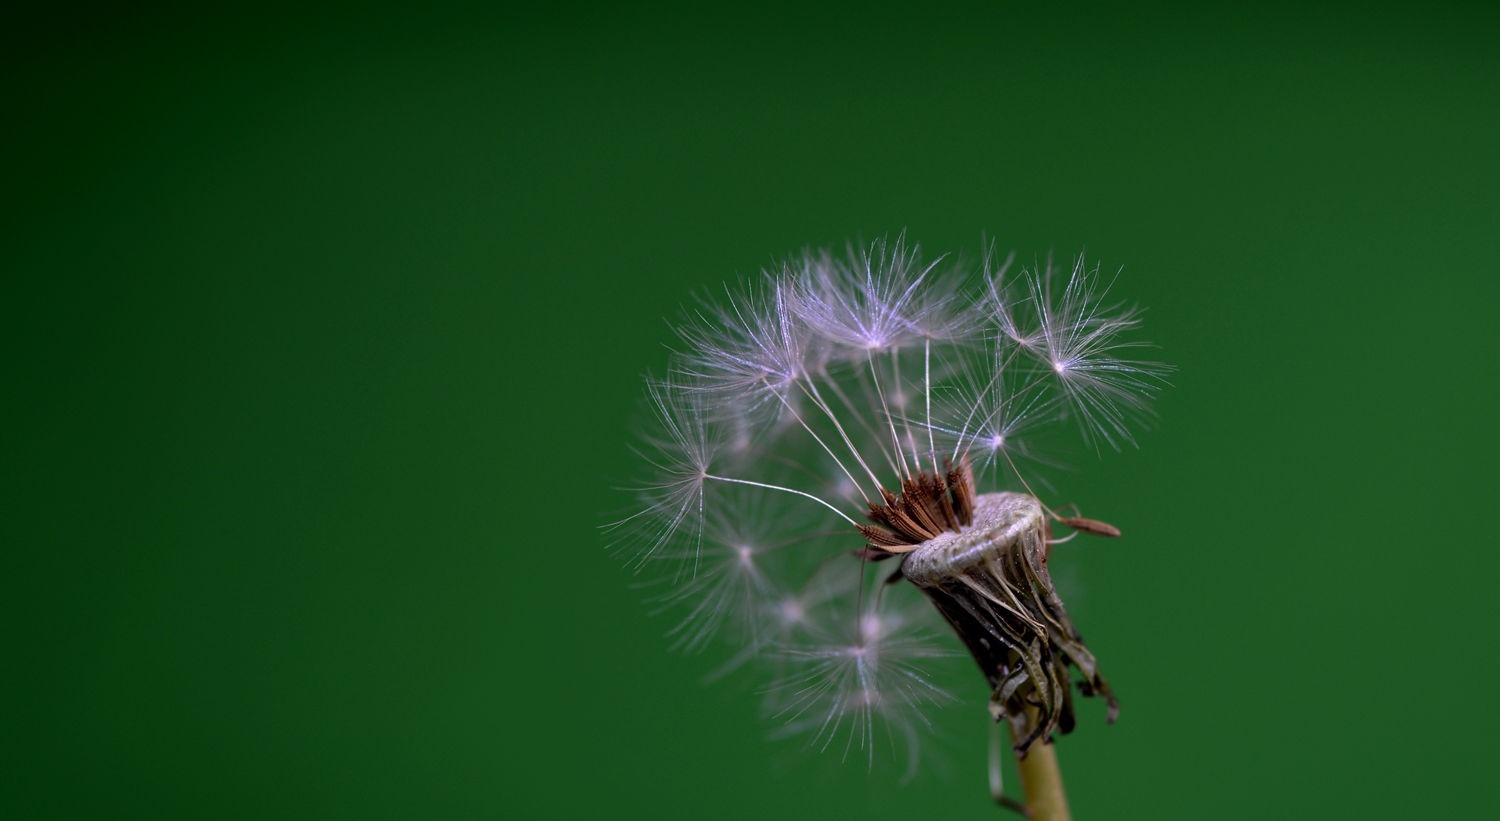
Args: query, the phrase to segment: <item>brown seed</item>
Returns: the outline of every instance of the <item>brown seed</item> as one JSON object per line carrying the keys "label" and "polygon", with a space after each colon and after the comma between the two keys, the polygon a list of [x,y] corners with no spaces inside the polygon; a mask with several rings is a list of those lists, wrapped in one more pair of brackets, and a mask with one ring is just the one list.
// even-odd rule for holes
{"label": "brown seed", "polygon": [[1058,520],[1063,524],[1075,530],[1106,537],[1115,538],[1121,536],[1121,531],[1114,526],[1101,521],[1080,517],[1063,517]]}

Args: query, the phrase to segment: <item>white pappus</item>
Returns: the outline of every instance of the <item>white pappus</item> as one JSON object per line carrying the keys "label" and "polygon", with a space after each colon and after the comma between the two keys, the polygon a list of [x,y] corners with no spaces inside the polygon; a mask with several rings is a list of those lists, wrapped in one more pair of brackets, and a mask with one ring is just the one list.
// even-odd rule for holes
{"label": "white pappus", "polygon": [[992,718],[1009,724],[1017,752],[1074,726],[1069,667],[1083,674],[1079,692],[1115,700],[1052,589],[1046,569],[1054,522],[1088,533],[1119,534],[1103,522],[1058,515],[1033,492],[1051,458],[1034,436],[1049,431],[1077,435],[1092,448],[1127,445],[1169,368],[1135,356],[1138,311],[1110,299],[1110,286],[1080,257],[1068,268],[1020,267],[987,252],[975,266],[924,258],[901,237],[837,253],[808,251],[690,310],[664,377],[647,379],[648,421],[636,446],[646,473],[632,514],[611,526],[616,545],[636,567],[661,579],[660,604],[678,615],[671,641],[687,651],[721,639],[735,651],[721,674],[760,674],[768,710],[787,732],[806,733],[816,746],[870,759],[893,738],[915,769],[928,708],[950,698],[924,666],[951,646],[943,624],[957,633],[990,682]]}

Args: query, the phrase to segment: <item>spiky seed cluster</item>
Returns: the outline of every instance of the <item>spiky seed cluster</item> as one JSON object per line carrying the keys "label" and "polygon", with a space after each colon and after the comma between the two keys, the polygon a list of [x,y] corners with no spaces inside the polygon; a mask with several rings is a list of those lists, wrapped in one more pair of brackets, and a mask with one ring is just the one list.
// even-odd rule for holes
{"label": "spiky seed cluster", "polygon": [[972,523],[974,499],[973,480],[968,464],[964,461],[963,468],[955,469],[949,464],[944,476],[920,470],[902,480],[900,494],[881,488],[882,504],[871,504],[867,517],[877,524],[857,526],[868,542],[868,547],[876,553],[872,558],[884,558],[921,544],[949,531],[955,532]]}
{"label": "spiky seed cluster", "polygon": [[[662,606],[683,612],[674,633],[678,646],[696,650],[719,636],[738,650],[724,672],[752,664],[768,669],[767,707],[791,729],[810,732],[819,746],[860,747],[872,756],[879,728],[910,743],[908,764],[915,765],[925,708],[948,697],[929,677],[928,664],[943,653],[942,620],[958,631],[990,681],[995,717],[1011,719],[1020,746],[1072,719],[1066,676],[1068,663],[1085,672],[1085,695],[1103,685],[1045,576],[1045,524],[990,556],[986,571],[934,570],[935,545],[980,528],[975,512],[993,506],[981,489],[1035,501],[1020,466],[1049,463],[1036,433],[1070,425],[1091,445],[1132,443],[1129,427],[1161,384],[1165,366],[1122,355],[1137,344],[1123,339],[1138,324],[1135,311],[1107,301],[1108,289],[1080,259],[1064,274],[1047,265],[1011,275],[988,254],[977,269],[924,259],[899,237],[845,253],[808,252],[697,307],[679,329],[681,343],[664,378],[648,380],[649,423],[639,450],[651,476],[639,489],[639,508],[616,525],[622,546],[638,566],[666,566]],[[898,573],[871,571],[871,561],[901,557]],[[882,584],[920,566],[915,586]]]}

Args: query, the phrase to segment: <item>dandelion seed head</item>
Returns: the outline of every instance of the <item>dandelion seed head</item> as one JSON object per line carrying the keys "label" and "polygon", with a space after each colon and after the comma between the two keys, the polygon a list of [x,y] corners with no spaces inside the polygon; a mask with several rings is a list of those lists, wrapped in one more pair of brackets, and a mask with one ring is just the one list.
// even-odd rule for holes
{"label": "dandelion seed head", "polygon": [[[877,750],[904,750],[908,773],[920,760],[920,743],[928,734],[926,711],[951,699],[928,670],[934,661],[956,653],[955,629],[999,692],[1027,693],[1040,671],[983,654],[1009,640],[998,632],[977,649],[931,587],[945,570],[928,568],[921,584],[892,584],[924,546],[966,532],[999,493],[1031,495],[1053,461],[1036,444],[1038,431],[1073,428],[1088,445],[1128,443],[1169,369],[1133,355],[1139,313],[1109,298],[1110,288],[1080,256],[1065,274],[1048,264],[1017,268],[988,249],[978,267],[925,258],[918,246],[898,237],[836,253],[812,250],[698,303],[683,321],[665,377],[647,380],[647,422],[636,449],[648,476],[636,486],[637,509],[611,527],[638,567],[663,569],[659,608],[676,614],[670,637],[677,648],[695,653],[721,641],[735,652],[716,674],[759,675],[769,715],[816,748],[874,759]],[[1004,580],[997,564],[972,588],[996,598],[986,618],[1004,620],[1006,585],[1047,585],[1044,568],[1025,578]],[[1079,642],[1056,653],[1092,678],[1093,663]],[[1037,630],[1044,620],[1028,616],[1018,629]]]}

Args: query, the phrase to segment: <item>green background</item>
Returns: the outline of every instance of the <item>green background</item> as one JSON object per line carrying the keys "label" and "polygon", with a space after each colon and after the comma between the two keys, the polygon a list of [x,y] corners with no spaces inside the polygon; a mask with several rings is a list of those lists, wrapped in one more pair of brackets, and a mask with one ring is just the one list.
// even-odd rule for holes
{"label": "green background", "polygon": [[772,742],[754,706],[756,682],[702,683],[715,657],[679,657],[597,528],[623,510],[641,373],[665,364],[668,322],[692,296],[799,249],[904,230],[931,252],[977,254],[986,236],[1024,256],[1087,253],[1121,275],[1118,293],[1148,307],[1145,333],[1179,369],[1141,446],[1052,477],[1066,500],[1125,529],[1126,539],[1058,554],[1071,610],[1124,702],[1113,728],[1092,701],[1058,750],[1078,818],[1425,818],[1492,808],[1496,721],[1494,480],[1497,262],[1500,258],[1500,23],[1477,3],[1398,7],[1233,10],[1137,4],[1113,12],[960,6],[743,9],[349,10],[316,18],[262,9],[236,17],[92,10],[4,13],[4,373],[0,598],[0,819],[339,818],[985,818],[983,680],[965,667],[949,684],[967,703],[939,714],[943,765],[910,780]]}

